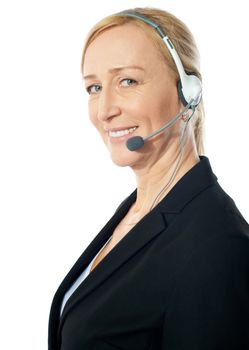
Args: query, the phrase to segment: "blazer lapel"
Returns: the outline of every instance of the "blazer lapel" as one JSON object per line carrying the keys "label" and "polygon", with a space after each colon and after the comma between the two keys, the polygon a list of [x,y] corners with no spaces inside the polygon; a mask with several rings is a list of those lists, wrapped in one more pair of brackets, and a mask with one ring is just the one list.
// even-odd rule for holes
{"label": "blazer lapel", "polygon": [[[140,249],[152,239],[165,229],[167,225],[160,210],[156,207],[146,215],[145,215],[105,257],[86,278],[71,296],[66,304],[61,317],[60,325],[62,325],[65,318],[68,313],[78,302],[82,300],[114,272]],[[73,268],[65,279],[65,285],[70,285],[79,275],[90,262],[108,239],[117,225],[125,215],[136,198],[136,194],[137,190],[135,190],[125,201],[107,224],[101,231],[78,260]]]}

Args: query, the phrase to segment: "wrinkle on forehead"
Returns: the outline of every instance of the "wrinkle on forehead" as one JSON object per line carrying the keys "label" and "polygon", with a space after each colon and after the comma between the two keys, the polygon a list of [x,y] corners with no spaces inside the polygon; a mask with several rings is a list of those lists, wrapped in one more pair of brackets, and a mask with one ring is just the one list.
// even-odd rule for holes
{"label": "wrinkle on forehead", "polygon": [[99,34],[88,47],[86,51],[84,63],[84,75],[95,74],[96,70],[107,70],[118,66],[137,65],[141,66],[150,71],[162,66],[166,67],[164,58],[159,50],[145,32],[141,28],[136,25],[130,23],[110,28]]}

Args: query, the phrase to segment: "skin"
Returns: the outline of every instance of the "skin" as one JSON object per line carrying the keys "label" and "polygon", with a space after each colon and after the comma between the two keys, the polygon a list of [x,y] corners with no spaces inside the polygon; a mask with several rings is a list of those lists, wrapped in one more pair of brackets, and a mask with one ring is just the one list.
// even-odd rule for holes
{"label": "skin", "polygon": [[[156,196],[160,190],[168,181],[176,164],[179,153],[179,139],[184,126],[183,117],[163,132],[147,141],[141,149],[132,152],[128,150],[124,142],[117,144],[112,143],[105,128],[109,128],[133,126],[139,126],[132,135],[146,136],[161,127],[175,116],[183,107],[179,100],[177,92],[176,83],[170,70],[152,41],[143,30],[134,24],[130,23],[106,30],[94,39],[87,49],[83,69],[85,84],[89,94],[89,115],[91,121],[100,134],[109,152],[113,162],[119,166],[129,166],[135,172],[137,187],[137,198],[127,214],[127,223],[137,221],[148,212]],[[171,184],[163,193],[160,200],[164,197],[183,175],[193,167],[200,160],[196,148],[191,122],[189,122],[186,133],[186,139],[181,164]],[[130,66],[138,66],[142,69],[126,68]],[[120,70],[112,70],[115,68],[123,68]]]}

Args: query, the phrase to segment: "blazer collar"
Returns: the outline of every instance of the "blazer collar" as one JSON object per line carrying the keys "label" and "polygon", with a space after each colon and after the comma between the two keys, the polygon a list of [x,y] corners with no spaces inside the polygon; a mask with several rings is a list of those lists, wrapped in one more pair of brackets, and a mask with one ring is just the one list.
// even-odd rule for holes
{"label": "blazer collar", "polygon": [[[213,173],[208,157],[204,156],[199,156],[200,161],[191,168],[175,185],[162,200],[158,205],[159,210],[164,213],[179,213],[186,205],[190,201],[201,192],[210,186],[214,184],[218,180],[217,176]],[[123,209],[124,211],[132,205],[136,199],[137,193],[137,189],[135,189],[121,204],[119,208]]]}
{"label": "blazer collar", "polygon": [[68,313],[81,301],[123,265],[128,260],[131,258],[151,240],[164,231],[170,223],[171,218],[181,211],[187,203],[205,189],[215,183],[217,178],[213,173],[208,158],[204,156],[200,156],[200,161],[189,170],[175,185],[159,204],[154,207],[151,212],[144,216],[108,254],[101,262],[86,278],[69,299],[64,308],[61,318],[59,316],[59,310],[64,294],[74,281],[87,266],[111,235],[116,226],[120,222],[136,199],[137,189],[130,194],[121,204],[112,217],[86,249],[67,275],[57,291],[51,306],[49,332],[49,342],[55,345],[58,328],[61,328]]}
{"label": "blazer collar", "polygon": [[212,185],[218,180],[217,176],[213,172],[209,160],[206,156],[199,156],[200,161],[196,164],[182,177],[165,197],[159,204],[161,211],[168,213],[179,213],[186,205],[190,201],[201,192],[211,185]]}

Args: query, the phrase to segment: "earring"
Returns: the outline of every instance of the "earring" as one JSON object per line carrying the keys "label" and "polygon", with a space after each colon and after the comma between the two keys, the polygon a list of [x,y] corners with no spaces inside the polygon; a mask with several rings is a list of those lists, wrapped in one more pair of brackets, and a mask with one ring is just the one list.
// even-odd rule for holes
{"label": "earring", "polygon": [[186,113],[182,115],[180,119],[184,121],[185,122],[188,117],[188,113]]}

